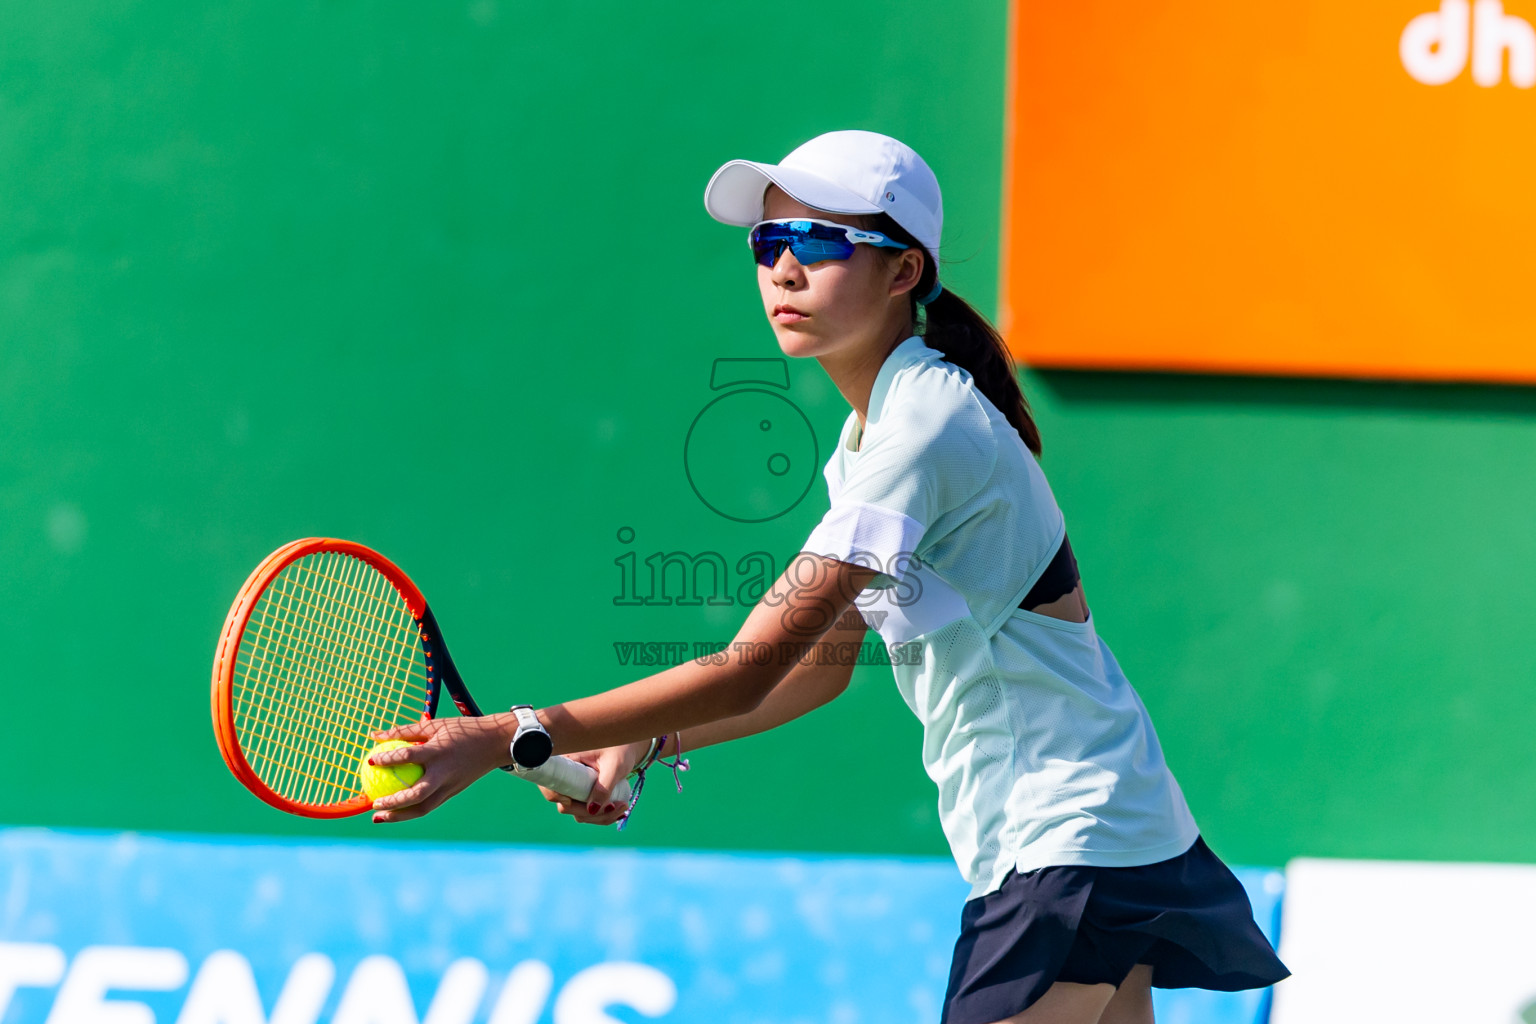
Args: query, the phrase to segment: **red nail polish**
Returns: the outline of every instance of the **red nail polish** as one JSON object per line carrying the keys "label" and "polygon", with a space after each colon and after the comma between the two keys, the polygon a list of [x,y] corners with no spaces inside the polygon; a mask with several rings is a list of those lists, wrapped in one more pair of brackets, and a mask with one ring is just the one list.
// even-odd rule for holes
{"label": "red nail polish", "polygon": [[371,757],[367,759],[367,764],[371,766],[375,766],[375,761]]}
{"label": "red nail polish", "polygon": [[611,813],[615,808],[615,804],[609,803],[603,808],[603,813]]}
{"label": "red nail polish", "polygon": [[594,802],[588,802],[587,809],[589,814],[597,814],[599,809],[598,805]]}

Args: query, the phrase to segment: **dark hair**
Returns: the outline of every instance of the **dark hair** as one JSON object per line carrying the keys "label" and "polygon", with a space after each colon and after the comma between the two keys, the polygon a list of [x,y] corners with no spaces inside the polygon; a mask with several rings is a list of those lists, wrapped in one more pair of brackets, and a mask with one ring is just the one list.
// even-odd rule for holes
{"label": "dark hair", "polygon": [[[867,229],[880,232],[924,253],[924,266],[918,284],[908,293],[914,326],[918,324],[919,309],[926,313],[920,333],[927,345],[941,352],[948,361],[967,370],[981,391],[1018,431],[1026,446],[1038,457],[1041,453],[1041,438],[1017,378],[1015,365],[1000,333],[982,314],[946,286],[934,301],[920,308],[917,298],[930,292],[939,272],[933,254],[886,212],[863,217]],[[890,249],[881,249],[886,253],[895,253]]]}

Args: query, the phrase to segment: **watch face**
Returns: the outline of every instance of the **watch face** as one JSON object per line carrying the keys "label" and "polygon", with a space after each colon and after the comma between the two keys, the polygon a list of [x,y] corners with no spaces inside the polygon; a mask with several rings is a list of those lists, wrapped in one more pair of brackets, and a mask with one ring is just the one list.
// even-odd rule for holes
{"label": "watch face", "polygon": [[535,768],[545,763],[552,754],[552,741],[546,731],[526,731],[517,736],[513,741],[511,753],[518,766],[526,768]]}

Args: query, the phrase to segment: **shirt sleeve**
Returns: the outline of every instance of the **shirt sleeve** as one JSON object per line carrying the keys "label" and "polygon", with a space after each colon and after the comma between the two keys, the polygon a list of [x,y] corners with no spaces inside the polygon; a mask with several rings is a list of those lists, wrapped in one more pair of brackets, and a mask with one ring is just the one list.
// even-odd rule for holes
{"label": "shirt sleeve", "polygon": [[924,548],[924,539],[941,517],[975,496],[991,476],[997,457],[997,444],[984,410],[973,396],[967,396],[953,409],[920,409],[895,403],[867,433],[840,488],[829,473],[830,508],[802,546],[802,551],[882,570],[868,586],[887,589],[905,578],[912,557]]}

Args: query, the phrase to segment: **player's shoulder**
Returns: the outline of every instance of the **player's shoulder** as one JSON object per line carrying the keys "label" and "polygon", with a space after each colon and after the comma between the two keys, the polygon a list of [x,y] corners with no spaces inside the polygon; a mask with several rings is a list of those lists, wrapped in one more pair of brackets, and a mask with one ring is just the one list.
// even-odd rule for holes
{"label": "player's shoulder", "polygon": [[890,427],[905,433],[972,448],[979,455],[995,452],[995,433],[987,411],[986,400],[969,372],[931,349],[932,356],[911,362],[895,375],[881,416],[890,420]]}

